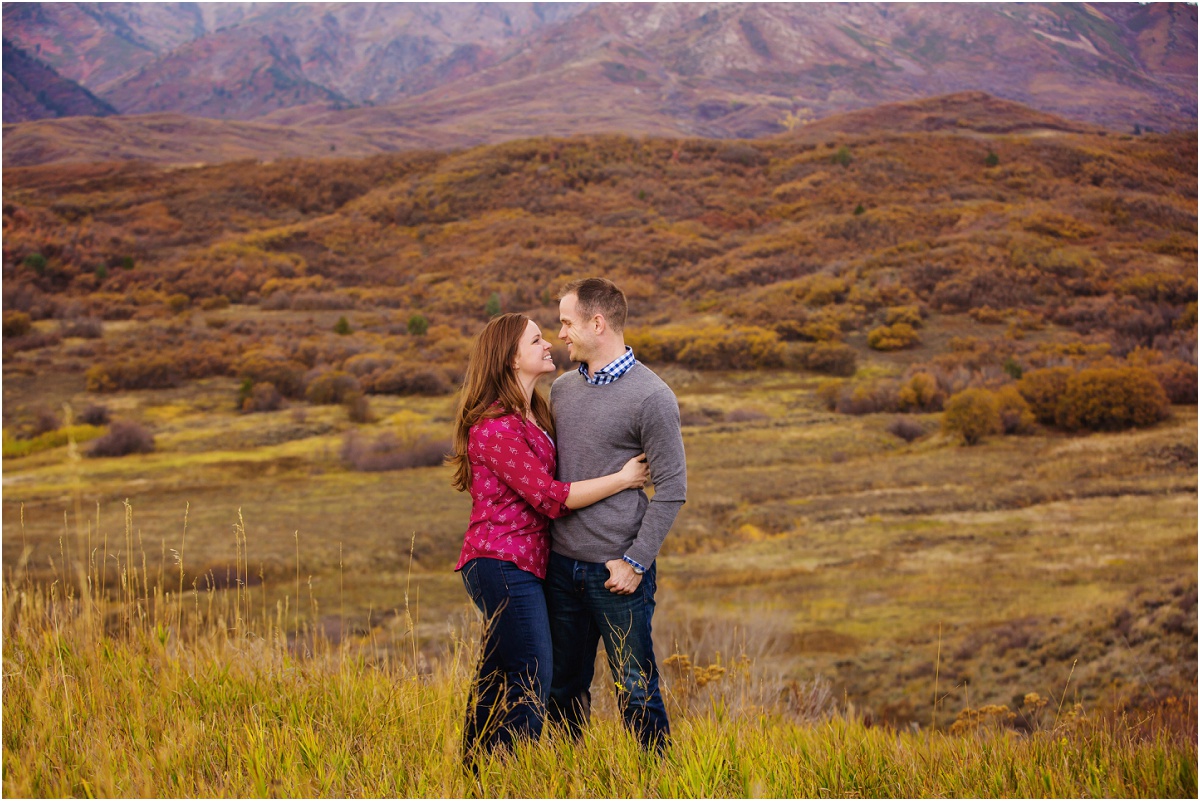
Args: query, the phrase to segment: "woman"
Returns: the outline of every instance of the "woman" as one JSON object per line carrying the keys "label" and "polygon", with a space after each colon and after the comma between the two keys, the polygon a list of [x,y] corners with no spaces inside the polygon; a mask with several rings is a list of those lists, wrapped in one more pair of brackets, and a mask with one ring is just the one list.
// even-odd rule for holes
{"label": "woman", "polygon": [[457,410],[453,453],[448,463],[455,467],[454,488],[472,493],[472,512],[458,565],[467,591],[487,622],[481,656],[464,727],[464,754],[469,761],[477,752],[510,745],[516,737],[539,737],[552,673],[552,652],[543,586],[550,551],[548,521],[623,491],[643,487],[649,475],[643,454],[628,461],[619,473],[572,483],[554,481],[556,462],[553,423],[548,402],[536,388],[539,378],[556,370],[550,355],[551,344],[543,339],[539,327],[523,314],[504,314],[488,322],[471,351]]}

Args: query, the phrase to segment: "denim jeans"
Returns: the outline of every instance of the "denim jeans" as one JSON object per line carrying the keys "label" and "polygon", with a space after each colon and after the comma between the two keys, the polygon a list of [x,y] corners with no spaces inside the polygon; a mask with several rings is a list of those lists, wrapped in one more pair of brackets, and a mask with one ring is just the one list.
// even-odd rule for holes
{"label": "denim jeans", "polygon": [[490,752],[498,746],[510,746],[516,738],[538,739],[542,731],[552,670],[552,652],[547,612],[542,580],[510,562],[487,558],[475,558],[462,567],[461,576],[468,593],[486,620],[480,659],[468,704],[462,751],[468,760],[479,751]]}
{"label": "denim jeans", "polygon": [[654,563],[643,575],[638,588],[630,595],[615,594],[604,586],[610,575],[604,564],[574,560],[552,552],[545,586],[553,646],[553,675],[547,712],[551,720],[565,725],[572,735],[579,736],[590,715],[590,691],[598,642],[603,640],[623,720],[646,749],[663,750],[669,738],[669,723],[659,687],[659,676],[651,636],[651,623],[655,605],[656,567]]}

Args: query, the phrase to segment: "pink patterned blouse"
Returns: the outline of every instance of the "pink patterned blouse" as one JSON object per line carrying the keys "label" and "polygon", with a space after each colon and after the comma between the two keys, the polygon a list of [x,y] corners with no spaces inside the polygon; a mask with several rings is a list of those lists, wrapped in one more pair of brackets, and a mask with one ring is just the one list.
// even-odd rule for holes
{"label": "pink patterned blouse", "polygon": [[484,557],[511,562],[544,580],[550,552],[548,520],[569,513],[565,504],[571,484],[553,480],[556,467],[556,449],[548,435],[535,424],[514,413],[500,417],[481,420],[471,427],[467,454],[472,470],[471,494],[473,502],[469,526],[465,535],[463,548],[455,570],[460,570],[471,558]]}

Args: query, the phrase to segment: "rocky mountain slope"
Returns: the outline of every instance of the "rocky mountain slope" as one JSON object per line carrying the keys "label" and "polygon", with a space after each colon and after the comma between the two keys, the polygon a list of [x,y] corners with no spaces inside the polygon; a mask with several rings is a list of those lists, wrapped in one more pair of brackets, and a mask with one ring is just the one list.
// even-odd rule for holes
{"label": "rocky mountain slope", "polygon": [[64,78],[43,63],[31,57],[5,39],[3,45],[3,119],[7,121],[82,116],[105,116],[117,113],[116,109],[76,83]]}
{"label": "rocky mountain slope", "polygon": [[301,137],[325,130],[329,144],[355,151],[350,139],[366,137],[386,150],[398,139],[452,147],[528,136],[597,132],[750,138],[776,133],[842,112],[928,96],[974,90],[1118,131],[1192,129],[1196,126],[1196,6],[1177,4],[552,4],[510,3],[412,4],[17,4],[3,8],[6,37],[127,114],[174,114],[302,127]]}

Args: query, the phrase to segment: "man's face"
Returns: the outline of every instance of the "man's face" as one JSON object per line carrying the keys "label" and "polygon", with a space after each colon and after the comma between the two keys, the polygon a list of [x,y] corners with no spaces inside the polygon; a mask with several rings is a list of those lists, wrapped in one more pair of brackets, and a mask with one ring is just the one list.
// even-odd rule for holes
{"label": "man's face", "polygon": [[594,351],[596,336],[591,319],[581,319],[578,308],[578,297],[574,294],[568,294],[561,299],[559,309],[561,326],[558,338],[567,344],[569,358],[576,362],[588,362],[590,354]]}

